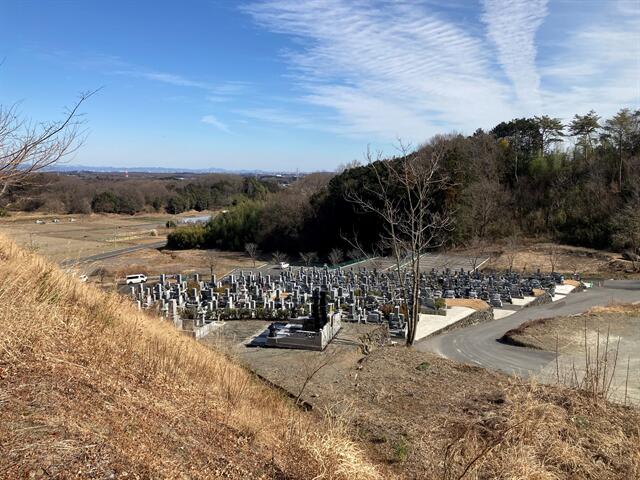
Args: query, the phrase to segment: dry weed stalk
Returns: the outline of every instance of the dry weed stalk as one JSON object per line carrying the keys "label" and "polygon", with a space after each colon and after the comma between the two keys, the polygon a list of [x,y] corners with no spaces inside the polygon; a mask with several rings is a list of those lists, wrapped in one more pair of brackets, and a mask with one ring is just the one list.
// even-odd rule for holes
{"label": "dry weed stalk", "polygon": [[[559,367],[556,367],[558,383],[569,387],[587,392],[594,401],[606,401],[611,400],[612,390],[612,383],[615,376],[620,348],[620,336],[613,347],[611,342],[610,323],[607,324],[607,330],[604,345],[601,340],[600,327],[596,329],[595,345],[589,343],[587,321],[585,316],[583,328],[583,340],[584,368],[581,372],[576,368],[575,361],[572,365],[569,377],[560,378]],[[559,355],[556,346],[556,361],[557,365]]]}
{"label": "dry weed stalk", "polygon": [[638,412],[624,407],[594,400],[590,393],[561,386],[552,388],[537,384],[534,379],[524,383],[512,382],[504,388],[505,400],[501,407],[480,414],[479,418],[460,419],[450,426],[459,432],[444,449],[442,469],[439,476],[447,480],[469,478],[532,478],[547,479],[570,478],[598,479],[603,478],[636,478],[640,472],[640,451],[636,448],[640,437]]}

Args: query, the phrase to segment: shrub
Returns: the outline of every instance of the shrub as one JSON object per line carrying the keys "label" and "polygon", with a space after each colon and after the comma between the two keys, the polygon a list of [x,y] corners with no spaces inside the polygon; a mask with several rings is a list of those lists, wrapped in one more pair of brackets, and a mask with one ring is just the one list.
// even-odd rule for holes
{"label": "shrub", "polygon": [[182,249],[197,248],[205,245],[205,227],[198,225],[181,227],[170,233],[167,238],[167,246],[172,249]]}

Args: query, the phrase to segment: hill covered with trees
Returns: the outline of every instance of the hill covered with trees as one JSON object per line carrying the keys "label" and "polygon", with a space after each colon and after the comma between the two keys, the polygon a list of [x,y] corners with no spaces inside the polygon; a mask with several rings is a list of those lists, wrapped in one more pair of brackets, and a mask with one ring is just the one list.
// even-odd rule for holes
{"label": "hill covered with trees", "polygon": [[[473,135],[449,134],[436,136],[427,143],[403,155],[439,155],[439,177],[446,179],[446,186],[440,190],[432,208],[449,212],[453,226],[445,241],[450,245],[465,245],[478,239],[493,240],[514,235],[541,236],[575,245],[597,248],[630,249],[637,253],[640,242],[640,112],[623,109],[611,118],[602,118],[592,111],[584,115],[577,115],[565,126],[559,119],[546,116],[516,119],[501,123],[488,132],[477,130]],[[353,251],[354,242],[363,250],[383,249],[379,216],[363,209],[355,197],[378,201],[371,194],[389,169],[401,161],[403,156],[384,159],[370,155],[366,165],[353,164],[332,178],[325,176],[305,179],[287,189],[240,203],[205,226],[180,229],[169,236],[169,245],[174,248],[207,247],[242,250],[247,243],[255,243],[264,251],[283,251],[292,254],[311,251],[324,255],[337,248],[345,252]]]}

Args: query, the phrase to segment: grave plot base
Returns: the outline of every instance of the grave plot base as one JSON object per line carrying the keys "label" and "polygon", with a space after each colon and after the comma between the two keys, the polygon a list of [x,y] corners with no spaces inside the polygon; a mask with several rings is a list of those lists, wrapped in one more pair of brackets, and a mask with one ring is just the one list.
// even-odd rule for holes
{"label": "grave plot base", "polygon": [[264,346],[270,347],[322,351],[341,329],[340,315],[336,314],[327,322],[323,328],[317,331],[304,330],[304,323],[273,323],[274,331],[274,336],[266,336]]}
{"label": "grave plot base", "polygon": [[213,321],[215,322],[206,323],[201,326],[191,326],[190,328],[182,329],[181,332],[186,335],[191,337],[197,340],[203,338],[214,330],[224,325],[224,322]]}

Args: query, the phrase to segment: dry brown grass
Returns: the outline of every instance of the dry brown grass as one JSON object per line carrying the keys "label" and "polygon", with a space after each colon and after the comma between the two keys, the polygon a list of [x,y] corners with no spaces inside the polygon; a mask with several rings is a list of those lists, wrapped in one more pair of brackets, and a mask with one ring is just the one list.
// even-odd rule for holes
{"label": "dry brown grass", "polygon": [[578,287],[581,285],[581,282],[576,280],[570,279],[565,279],[564,282],[567,285],[573,286],[577,288]]}
{"label": "dry brown grass", "polygon": [[640,314],[640,304],[622,303],[616,303],[605,306],[596,306],[591,308],[587,313],[590,314],[623,313],[624,314]]}
{"label": "dry brown grass", "polygon": [[387,472],[411,479],[627,479],[637,478],[640,471],[640,410],[595,400],[589,392],[553,385],[541,385],[529,380],[523,381],[478,368],[453,362],[434,355],[396,346],[376,349],[347,374],[340,372],[340,376],[354,375],[342,393],[325,399],[329,405],[351,404],[355,423],[361,431],[361,437],[387,466]]}
{"label": "dry brown grass", "polygon": [[135,310],[119,297],[78,282],[44,260],[20,250],[11,242],[0,236],[0,428],[0,478],[48,477],[65,478],[306,478],[375,478],[379,475],[344,431],[296,409],[289,400],[256,380],[254,376],[222,354],[181,335],[168,324]]}
{"label": "dry brown grass", "polygon": [[454,421],[450,427],[458,438],[448,445],[443,478],[459,478],[578,479],[624,479],[639,478],[640,474],[640,417],[637,410],[601,402],[595,402],[588,394],[561,387],[553,388],[530,383],[526,385],[512,385],[498,406],[488,409],[475,408],[469,411],[474,416]]}
{"label": "dry brown grass", "polygon": [[478,299],[470,299],[457,298],[453,299],[445,299],[446,304],[448,307],[455,306],[465,307],[472,308],[476,310],[485,310],[489,308],[489,305],[485,301]]}
{"label": "dry brown grass", "polygon": [[535,272],[539,269],[544,272],[550,272],[552,267],[551,262],[553,256],[555,270],[564,273],[580,272],[584,275],[602,274],[611,271],[609,264],[612,260],[620,256],[615,253],[565,245],[561,245],[549,243],[541,243],[533,239],[531,240],[523,240],[522,244],[517,247],[516,251],[511,251],[508,245],[494,245],[490,260],[484,267],[493,270],[506,270],[511,266],[516,272]]}
{"label": "dry brown grass", "polygon": [[92,269],[102,267],[107,269],[112,277],[122,278],[128,274],[144,272],[148,275],[157,275],[163,273],[180,273],[184,274],[197,273],[208,276],[210,272],[211,258],[213,258],[214,273],[219,276],[228,274],[232,270],[252,267],[253,263],[247,255],[236,252],[205,250],[184,250],[180,251],[172,250],[143,249],[124,255],[99,261],[92,264]]}

